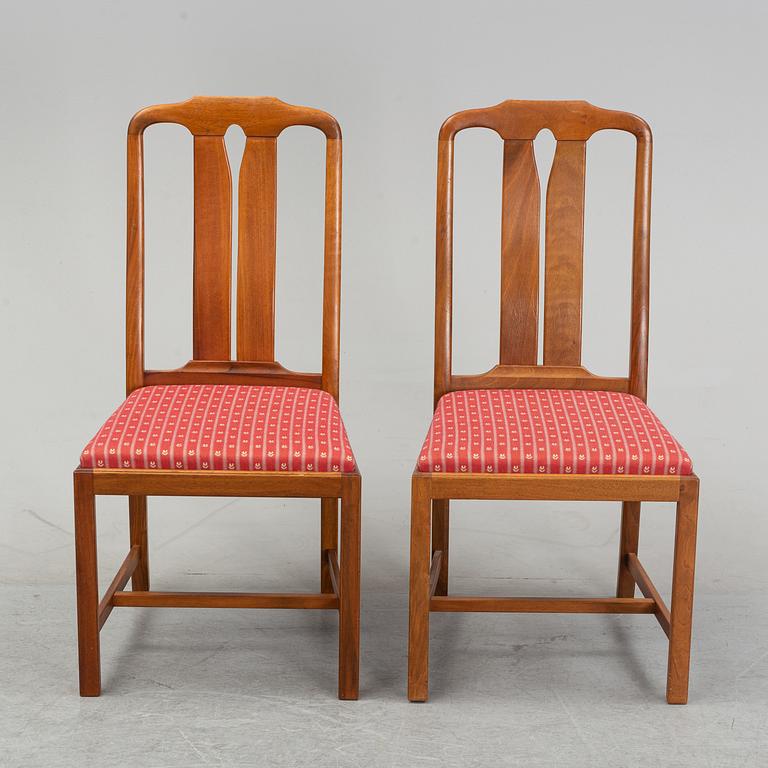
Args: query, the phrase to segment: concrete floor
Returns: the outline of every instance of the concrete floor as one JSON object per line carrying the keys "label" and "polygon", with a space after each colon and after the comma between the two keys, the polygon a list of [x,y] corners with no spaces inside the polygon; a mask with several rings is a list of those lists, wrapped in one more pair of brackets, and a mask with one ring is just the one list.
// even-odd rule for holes
{"label": "concrete floor", "polygon": [[[761,590],[724,588],[703,569],[698,589],[690,705],[678,708],[664,704],[666,637],[649,616],[432,615],[431,703],[412,705],[405,700],[406,640],[405,516],[391,524],[374,515],[365,529],[361,699],[357,702],[336,701],[336,616],[315,612],[118,609],[102,632],[103,696],[95,700],[77,697],[71,532],[31,513],[19,517],[12,541],[30,541],[28,551],[7,546],[5,563],[14,574],[0,585],[0,765],[16,767],[132,766],[171,768],[186,766],[593,766],[690,766],[719,768],[768,765],[768,618]],[[268,507],[269,502],[193,500],[188,503],[151,500],[152,567],[156,589],[314,589],[316,514],[296,515],[295,508],[316,511],[305,502]],[[505,594],[609,594],[613,581],[616,519],[579,509],[552,514],[455,511],[453,591]],[[100,501],[102,577],[106,584],[125,547],[124,515],[116,500]],[[670,523],[668,510],[650,515],[646,565],[666,593]]]}

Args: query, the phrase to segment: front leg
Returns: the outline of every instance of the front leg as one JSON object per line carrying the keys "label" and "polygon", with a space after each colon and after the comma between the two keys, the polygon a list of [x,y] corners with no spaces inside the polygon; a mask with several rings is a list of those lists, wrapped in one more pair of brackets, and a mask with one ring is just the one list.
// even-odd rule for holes
{"label": "front leg", "polygon": [[341,542],[339,617],[339,699],[356,700],[359,694],[360,596],[361,506],[361,480],[359,475],[343,477],[341,508]]}
{"label": "front leg", "polygon": [[429,481],[414,476],[412,486],[409,609],[408,695],[409,700],[413,702],[425,702],[428,698],[429,634],[429,593],[431,506]]}
{"label": "front leg", "polygon": [[681,492],[677,505],[672,589],[668,667],[667,700],[669,704],[686,704],[688,699],[688,693],[696,546],[699,480],[695,475],[681,479]]}
{"label": "front leg", "polygon": [[99,696],[101,691],[100,668],[100,652],[98,606],[99,602],[98,585],[96,526],[95,513],[95,501],[91,471],[77,469],[74,474],[75,547],[76,563],[77,609],[80,696]]}

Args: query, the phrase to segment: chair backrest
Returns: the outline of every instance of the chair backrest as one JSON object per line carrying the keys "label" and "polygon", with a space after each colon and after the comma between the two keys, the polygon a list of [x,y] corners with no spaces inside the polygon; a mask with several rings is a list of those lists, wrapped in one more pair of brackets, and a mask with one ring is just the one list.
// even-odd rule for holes
{"label": "chair backrest", "polygon": [[[645,121],[628,113],[601,109],[582,101],[506,101],[492,107],[459,112],[446,120],[439,133],[436,240],[435,403],[446,392],[474,388],[524,388],[539,387],[612,390],[630,392],[645,400],[647,381],[650,201],[652,136]],[[581,365],[584,206],[586,143],[592,134],[605,128],[630,132],[637,138],[634,202],[630,359],[628,376],[616,378],[593,375]],[[500,363],[485,374],[465,376],[452,374],[452,259],[454,138],[459,131],[473,127],[492,128],[503,140],[500,335]],[[557,143],[546,192],[544,316],[543,361],[538,360],[539,288],[540,188],[532,141],[542,129],[550,129]]]}
{"label": "chair backrest", "polygon": [[[196,97],[180,103],[147,107],[133,116],[128,129],[127,288],[127,391],[144,385],[166,383],[236,383],[291,385],[322,388],[338,399],[339,361],[341,190],[341,131],[335,118],[320,110],[290,105],[274,98]],[[175,123],[185,126],[194,136],[194,261],[193,284],[193,359],[179,370],[147,371],[144,362],[144,222],[143,199],[143,131],[154,123]],[[322,343],[322,373],[295,373],[275,362],[275,319],[274,310],[276,250],[277,138],[284,129],[295,124],[315,127],[326,135],[325,216]],[[231,359],[232,183],[224,136],[230,125],[239,125],[247,136],[238,182],[236,361]]]}

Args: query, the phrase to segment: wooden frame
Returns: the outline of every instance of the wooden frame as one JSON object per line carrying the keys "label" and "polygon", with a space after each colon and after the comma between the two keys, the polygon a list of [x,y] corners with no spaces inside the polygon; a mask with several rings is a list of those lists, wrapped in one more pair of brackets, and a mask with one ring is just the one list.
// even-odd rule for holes
{"label": "wooden frame", "polygon": [[[490,388],[550,388],[604,390],[631,393],[645,401],[647,390],[650,206],[652,137],[648,125],[635,115],[597,108],[583,101],[506,101],[490,108],[462,111],[447,119],[440,130],[438,145],[434,402],[451,391]],[[411,701],[428,700],[429,613],[435,611],[575,612],[584,613],[653,613],[669,638],[667,702],[687,702],[699,480],[696,476],[566,475],[504,475],[425,473],[415,470],[412,481],[408,696]],[[570,500],[610,500],[623,502],[616,597],[580,598],[449,596],[449,499]],[[586,142],[594,132],[606,129],[626,130],[636,137],[636,160],[632,264],[631,335],[629,371],[626,377],[606,377],[593,374],[581,365],[582,262]],[[485,374],[456,376],[452,371],[453,154],[456,133],[472,126],[493,129],[503,140],[500,363]],[[677,512],[671,608],[667,607],[637,557],[641,501],[675,501]],[[540,189],[532,142],[542,129],[549,129],[558,141],[546,193],[544,317],[543,361],[538,359]],[[645,597],[634,598],[636,585]]]}
{"label": "wooden frame", "polygon": [[[322,111],[289,105],[273,98],[232,98],[196,97],[182,103],[148,107],[135,115],[128,128],[126,391],[153,384],[190,383],[266,384],[323,389],[339,400],[339,372],[341,189],[341,131],[334,117]],[[77,469],[74,474],[75,523],[80,695],[100,695],[99,632],[115,606],[331,609],[339,612],[339,698],[358,698],[360,570],[360,505],[361,479],[359,473],[100,469]],[[303,594],[232,593],[179,593],[150,591],[147,526],[147,499],[149,495],[214,496],[316,497],[321,499],[320,592]],[[148,126],[162,122],[181,123],[194,135],[194,242],[193,359],[178,370],[146,370],[144,362],[144,266],[143,133]],[[274,357],[274,289],[276,246],[276,140],[283,129],[294,124],[315,127],[326,135],[326,176],[322,345],[322,372],[298,373],[283,368]],[[127,557],[99,602],[96,543],[95,496],[126,495],[129,499],[130,545]],[[247,136],[239,181],[237,299],[237,360],[230,360],[231,288],[231,178],[224,139],[228,126],[239,124]],[[130,579],[132,591],[124,591]],[[339,558],[339,513],[341,546]]]}

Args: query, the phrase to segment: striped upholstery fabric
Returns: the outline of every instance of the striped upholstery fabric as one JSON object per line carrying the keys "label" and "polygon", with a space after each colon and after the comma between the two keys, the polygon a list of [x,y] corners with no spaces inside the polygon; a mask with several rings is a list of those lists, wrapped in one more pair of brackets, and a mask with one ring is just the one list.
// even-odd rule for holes
{"label": "striped upholstery fabric", "polygon": [[633,395],[603,391],[502,389],[458,391],[445,395],[439,402],[418,460],[418,471],[426,472],[670,475],[692,473],[691,458],[645,404]]}
{"label": "striped upholstery fabric", "polygon": [[104,424],[82,453],[81,466],[87,468],[208,470],[352,472],[355,468],[355,461],[336,402],[331,395],[321,390],[290,387],[221,385],[160,385],[135,390]]}

